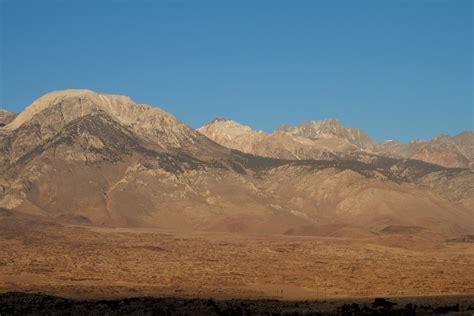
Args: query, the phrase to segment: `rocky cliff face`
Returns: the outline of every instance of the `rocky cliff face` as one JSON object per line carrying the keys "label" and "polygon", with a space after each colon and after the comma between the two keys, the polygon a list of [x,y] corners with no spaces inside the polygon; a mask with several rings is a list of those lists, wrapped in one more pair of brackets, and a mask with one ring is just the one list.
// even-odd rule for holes
{"label": "rocky cliff face", "polygon": [[2,127],[6,125],[12,121],[16,116],[16,114],[2,109],[0,109],[0,127]]}
{"label": "rocky cliff face", "polygon": [[[470,171],[445,168],[419,161],[373,156],[355,159],[351,157],[316,160],[296,160],[317,155],[310,139],[282,131],[270,135],[253,131],[236,123],[222,120],[213,122],[220,128],[204,132],[216,131],[213,137],[221,142],[245,138],[250,152],[270,153],[265,158],[225,148],[182,123],[166,112],[150,106],[136,104],[127,97],[101,94],[80,90],[57,91],[40,98],[8,124],[0,129],[0,208],[9,210],[8,214],[48,217],[59,221],[97,225],[157,227],[172,229],[203,230],[260,233],[281,233],[344,236],[366,236],[377,234],[389,225],[418,226],[437,234],[455,235],[472,231],[473,201],[468,197],[472,191],[458,188],[474,182]],[[320,151],[321,155],[333,155],[327,151]],[[269,158],[289,155],[287,159]]]}

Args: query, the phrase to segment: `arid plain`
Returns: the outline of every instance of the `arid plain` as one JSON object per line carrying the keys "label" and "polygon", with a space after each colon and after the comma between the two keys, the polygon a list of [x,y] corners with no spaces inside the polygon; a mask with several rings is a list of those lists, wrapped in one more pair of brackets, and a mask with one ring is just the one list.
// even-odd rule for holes
{"label": "arid plain", "polygon": [[194,233],[163,231],[155,229],[131,229],[66,226],[3,215],[0,220],[0,291],[38,292],[75,298],[100,298],[150,296],[233,298],[268,298],[292,300],[312,299],[374,297],[474,295],[474,243],[433,241],[421,237],[389,234],[368,239],[354,239],[313,237],[244,235],[224,233]]}

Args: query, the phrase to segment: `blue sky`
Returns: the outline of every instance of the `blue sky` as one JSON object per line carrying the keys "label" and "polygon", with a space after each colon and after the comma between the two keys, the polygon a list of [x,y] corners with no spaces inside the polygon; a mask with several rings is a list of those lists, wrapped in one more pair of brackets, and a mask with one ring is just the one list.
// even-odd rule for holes
{"label": "blue sky", "polygon": [[404,142],[417,138],[431,138],[440,133],[453,135],[465,130],[473,130],[473,1],[467,1],[275,1],[99,1],[21,1],[1,0],[0,83],[0,107],[19,112],[38,97],[53,90],[69,88],[84,88],[102,92],[129,95],[137,102],[150,104],[163,108],[193,127],[199,127],[217,116],[230,118],[260,130],[271,131],[285,123],[294,124],[313,119],[338,118],[349,126],[362,128],[377,140],[398,139]]}

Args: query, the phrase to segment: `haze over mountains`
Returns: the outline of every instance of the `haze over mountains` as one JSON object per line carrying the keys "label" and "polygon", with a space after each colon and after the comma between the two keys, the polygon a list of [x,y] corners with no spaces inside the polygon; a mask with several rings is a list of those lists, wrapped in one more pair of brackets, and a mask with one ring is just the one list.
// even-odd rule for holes
{"label": "haze over mountains", "polygon": [[196,131],[161,109],[136,103],[128,97],[102,94],[86,90],[64,90],[42,96],[0,129],[0,207],[3,216],[35,216],[66,222],[99,225],[153,227],[183,230],[198,230],[257,233],[362,237],[395,232],[415,232],[445,236],[457,236],[474,232],[474,175],[472,169],[473,133],[469,132],[453,137],[439,137],[432,141],[405,145],[388,143],[376,144],[363,131],[345,127],[338,120],[310,121],[295,127],[285,126],[271,134],[254,131],[233,121],[218,119]]}

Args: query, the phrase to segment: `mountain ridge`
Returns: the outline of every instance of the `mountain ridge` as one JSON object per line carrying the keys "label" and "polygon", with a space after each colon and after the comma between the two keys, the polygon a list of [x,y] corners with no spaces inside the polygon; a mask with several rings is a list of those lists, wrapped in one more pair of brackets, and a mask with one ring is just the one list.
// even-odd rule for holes
{"label": "mountain ridge", "polygon": [[[396,140],[389,140],[375,143],[368,134],[359,129],[347,127],[340,121],[336,119],[324,119],[316,121],[306,121],[293,127],[287,124],[281,126],[271,133],[262,133],[269,139],[284,135],[291,137],[294,142],[307,145],[313,149],[337,156],[342,157],[355,152],[365,152],[390,157],[415,159],[448,167],[459,168],[474,168],[474,132],[466,131],[454,136],[449,136],[441,134],[430,140],[414,140],[407,144],[403,144]],[[240,124],[232,120],[218,119],[210,122],[196,130],[224,146],[259,155],[277,158],[284,158],[276,152],[264,152],[259,143],[262,137],[249,127]],[[230,121],[235,128],[240,126],[239,141],[234,133],[230,133],[224,126],[229,124]],[[291,158],[296,159],[317,159],[323,156],[300,156],[293,152]],[[458,139],[463,138],[463,145]],[[244,139],[245,144],[238,143]],[[275,141],[281,144],[282,141]]]}
{"label": "mountain ridge", "polygon": [[[304,234],[358,237],[382,233],[387,226],[417,226],[444,236],[454,236],[474,230],[471,224],[473,200],[469,196],[474,192],[465,185],[473,182],[473,173],[465,169],[450,169],[416,160],[383,157],[357,151],[343,158],[333,156],[298,160],[293,154],[318,154],[311,146],[311,140],[293,138],[280,131],[277,136],[254,132],[262,137],[261,148],[289,155],[288,159],[266,157],[245,153],[222,146],[181,122],[166,112],[135,104],[131,99],[73,90],[48,96],[0,130],[0,208],[7,209],[9,213],[45,217],[62,222],[112,226],[157,227],[166,229],[224,231],[244,233]],[[240,132],[243,128],[236,123],[230,126]],[[285,139],[285,151],[280,150],[281,139]],[[227,123],[216,120],[224,129]],[[300,151],[291,152],[292,146]]]}

